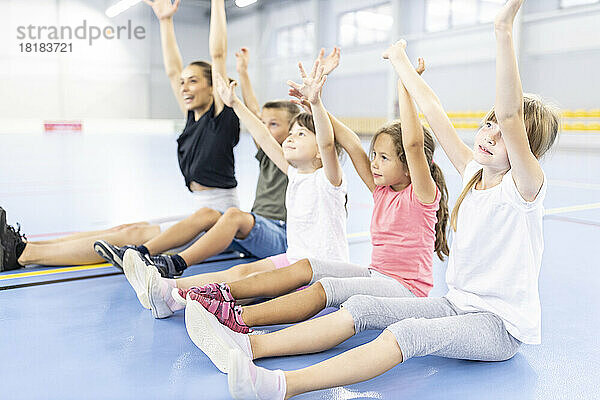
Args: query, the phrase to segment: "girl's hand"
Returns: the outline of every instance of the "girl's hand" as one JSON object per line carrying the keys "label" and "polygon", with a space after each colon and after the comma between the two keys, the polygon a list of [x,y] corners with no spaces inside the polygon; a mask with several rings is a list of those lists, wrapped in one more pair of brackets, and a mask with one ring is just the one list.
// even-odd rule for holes
{"label": "girl's hand", "polygon": [[404,39],[400,39],[395,43],[391,45],[387,48],[381,56],[385,59],[391,59],[396,57],[400,55],[406,51],[407,43]]}
{"label": "girl's hand", "polygon": [[145,3],[152,7],[153,10],[158,19],[160,20],[172,18],[172,17],[177,10],[181,0],[174,0],[173,4],[170,0],[144,0]]}
{"label": "girl's hand", "polygon": [[423,58],[419,56],[418,61],[418,65],[415,69],[418,74],[421,75],[425,70],[425,62]]}
{"label": "girl's hand", "polygon": [[317,59],[324,68],[324,74],[329,75],[333,70],[339,66],[340,61],[341,51],[339,47],[334,47],[333,51],[325,58],[325,50],[323,47],[320,51]]}
{"label": "girl's hand", "polygon": [[307,75],[301,63],[298,64],[303,82],[302,84],[298,84],[292,81],[287,81],[288,85],[297,90],[302,94],[311,105],[317,103],[320,99],[320,94],[327,77],[324,73],[324,68],[317,59],[314,64],[310,75]]}
{"label": "girl's hand", "polygon": [[235,92],[235,88],[238,82],[232,80],[228,85],[220,73],[218,74],[216,79],[215,86],[217,92],[220,97],[225,105],[229,107],[233,107],[233,105],[237,99]]}
{"label": "girl's hand", "polygon": [[496,28],[512,30],[514,20],[516,15],[524,1],[525,0],[508,0],[505,4],[500,10],[496,16],[494,22]]}
{"label": "girl's hand", "polygon": [[289,90],[289,95],[293,97],[296,97],[296,99],[291,99],[291,103],[292,102],[302,107],[304,111],[312,115],[312,111],[310,107],[310,103],[308,101],[297,89],[291,88]]}
{"label": "girl's hand", "polygon": [[236,69],[238,73],[244,72],[247,71],[248,66],[249,62],[249,53],[248,48],[244,47],[242,47],[239,51],[235,53],[236,61]]}

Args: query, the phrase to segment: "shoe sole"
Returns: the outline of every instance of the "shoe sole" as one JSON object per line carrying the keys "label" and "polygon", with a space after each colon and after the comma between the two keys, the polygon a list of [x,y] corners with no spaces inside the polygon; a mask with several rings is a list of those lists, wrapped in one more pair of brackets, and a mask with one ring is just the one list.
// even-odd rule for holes
{"label": "shoe sole", "polygon": [[[157,305],[154,297],[152,293],[152,287],[157,284],[156,279],[160,279],[160,275],[157,270],[155,274],[154,272],[148,271],[147,278],[147,294],[149,301],[150,307],[152,314],[155,319],[160,319],[167,318],[173,315],[173,311],[167,311],[166,314],[162,315],[159,314]],[[152,267],[147,266],[148,269]],[[163,302],[165,301],[161,299]]]}
{"label": "shoe sole", "polygon": [[122,264],[123,266],[123,261],[110,247],[106,245],[104,241],[98,241],[94,243],[94,249],[98,255],[100,255],[104,260],[118,268],[123,269]]}
{"label": "shoe sole", "polygon": [[123,270],[128,281],[134,290],[142,306],[147,309],[151,309],[147,291],[148,286],[147,271],[148,267],[136,251],[132,249],[128,249],[125,253],[123,259]]}
{"label": "shoe sole", "polygon": [[229,368],[228,357],[228,351],[233,348],[225,342],[212,327],[209,318],[216,318],[211,314],[197,301],[187,300],[187,306],[185,310],[185,316],[186,328],[189,336],[195,345],[206,354],[216,367],[223,373],[228,373]]}

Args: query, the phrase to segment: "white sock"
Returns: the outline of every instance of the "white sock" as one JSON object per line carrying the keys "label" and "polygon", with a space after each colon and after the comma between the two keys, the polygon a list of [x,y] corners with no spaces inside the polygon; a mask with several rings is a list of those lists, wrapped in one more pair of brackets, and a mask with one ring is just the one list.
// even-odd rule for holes
{"label": "white sock", "polygon": [[174,312],[182,309],[186,307],[177,302],[172,296],[171,291],[176,285],[175,279],[159,278],[159,282],[160,290],[161,295],[170,309]]}
{"label": "white sock", "polygon": [[250,360],[250,370],[251,380],[253,381],[257,395],[262,399],[284,400],[286,392],[286,385],[285,376],[282,370],[270,370],[257,366],[252,362]]}

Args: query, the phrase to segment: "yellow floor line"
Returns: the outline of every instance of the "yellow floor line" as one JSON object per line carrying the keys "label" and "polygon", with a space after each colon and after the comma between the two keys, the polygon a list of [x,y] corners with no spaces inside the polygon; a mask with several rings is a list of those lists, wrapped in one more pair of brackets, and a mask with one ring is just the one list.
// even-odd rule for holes
{"label": "yellow floor line", "polygon": [[104,268],[112,265],[107,263],[101,263],[103,264],[98,264],[82,266],[77,266],[61,268],[39,271],[26,272],[11,274],[4,275],[0,275],[0,280],[4,280],[27,277],[48,275],[86,270],[91,270]]}
{"label": "yellow floor line", "polygon": [[[101,269],[112,265],[104,262],[103,264],[98,264],[82,266],[77,266],[61,268],[40,271],[26,272],[4,275],[0,275],[0,281],[5,280],[37,276],[51,275],[61,273],[73,272],[77,271]],[[354,238],[362,237],[366,237],[370,235],[370,232],[366,231],[364,232],[360,232],[346,235],[349,239]]]}
{"label": "yellow floor line", "polygon": [[546,210],[545,213],[547,215],[557,214],[562,213],[575,211],[579,211],[595,209],[600,208],[600,203],[591,203],[589,204],[577,205],[573,206],[561,207],[549,209]]}

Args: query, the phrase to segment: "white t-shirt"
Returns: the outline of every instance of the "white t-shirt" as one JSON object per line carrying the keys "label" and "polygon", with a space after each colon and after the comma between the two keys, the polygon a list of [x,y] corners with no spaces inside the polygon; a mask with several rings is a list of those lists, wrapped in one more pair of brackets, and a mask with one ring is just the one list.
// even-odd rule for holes
{"label": "white t-shirt", "polygon": [[304,258],[311,257],[326,260],[349,262],[349,253],[346,235],[346,225],[347,215],[345,207],[347,190],[346,176],[342,176],[342,184],[337,187],[331,184],[325,174],[323,168],[319,168],[315,172],[306,174],[299,173],[296,168],[289,166],[287,171],[288,183],[286,194],[287,222],[287,237],[288,249],[286,253],[288,260],[292,263]]}
{"label": "white t-shirt", "polygon": [[[543,249],[543,235],[542,220],[544,212],[543,203],[547,187],[545,174],[543,186],[533,202],[525,201],[519,193],[510,170],[503,176],[501,184],[486,190],[471,190],[464,199],[459,210],[456,233],[453,240],[446,276],[449,289],[447,299],[464,311],[489,311],[499,316],[503,321],[508,332],[523,343],[539,344],[541,340],[541,310],[538,287],[538,281]],[[463,188],[482,166],[472,160],[466,167],[463,176]]]}

